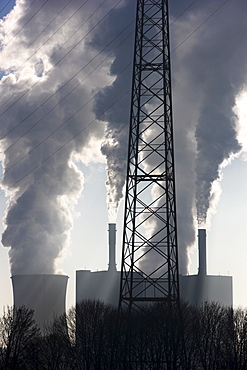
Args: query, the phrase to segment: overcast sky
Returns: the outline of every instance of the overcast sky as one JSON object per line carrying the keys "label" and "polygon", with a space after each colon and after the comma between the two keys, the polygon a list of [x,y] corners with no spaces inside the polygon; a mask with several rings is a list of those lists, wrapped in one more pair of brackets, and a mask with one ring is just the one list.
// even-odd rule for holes
{"label": "overcast sky", "polygon": [[[116,219],[118,232],[118,268],[120,264],[123,207],[122,202],[125,177],[133,48],[133,35],[135,12],[135,1],[129,0],[82,0],[17,0],[13,10],[14,1],[1,1],[0,46],[0,75],[1,79],[0,110],[0,130],[2,167],[0,211],[3,219],[2,236],[0,289],[0,306],[13,303],[9,275],[21,273],[47,273],[62,272],[70,276],[68,306],[74,304],[74,270],[86,268],[94,270],[107,269],[107,223]],[[197,273],[196,231],[198,226],[207,228],[208,240],[208,274],[234,275],[234,304],[247,306],[247,297],[244,293],[247,279],[245,237],[246,199],[245,191],[247,178],[246,157],[246,99],[247,51],[245,45],[247,29],[246,19],[247,3],[243,1],[189,1],[175,0],[171,2],[170,21],[174,123],[180,267],[181,273]]]}

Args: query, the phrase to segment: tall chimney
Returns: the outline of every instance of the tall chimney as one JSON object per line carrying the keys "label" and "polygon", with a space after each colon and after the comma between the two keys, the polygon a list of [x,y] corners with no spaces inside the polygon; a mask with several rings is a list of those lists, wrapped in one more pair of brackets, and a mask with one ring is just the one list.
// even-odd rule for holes
{"label": "tall chimney", "polygon": [[198,240],[199,258],[199,269],[198,273],[200,276],[204,276],[207,274],[206,261],[206,229],[199,229],[198,232]]}
{"label": "tall chimney", "polygon": [[116,246],[116,224],[114,223],[109,223],[109,260],[108,271],[116,271],[115,250]]}

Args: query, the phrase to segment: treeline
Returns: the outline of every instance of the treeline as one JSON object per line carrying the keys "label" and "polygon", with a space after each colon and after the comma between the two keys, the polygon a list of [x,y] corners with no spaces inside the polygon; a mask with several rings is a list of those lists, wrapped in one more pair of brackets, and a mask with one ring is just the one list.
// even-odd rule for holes
{"label": "treeline", "polygon": [[33,318],[33,312],[24,308],[17,309],[7,308],[0,320],[0,369],[40,370],[38,369],[71,370],[75,369],[86,370],[166,369],[205,370],[234,370],[247,369],[247,310],[226,308],[214,303],[206,303],[200,307],[193,307],[183,304],[179,312],[175,309],[172,310],[163,305],[154,305],[146,307],[143,314],[132,313],[131,317],[126,311],[117,321],[117,310],[113,307],[98,301],[92,301],[88,300],[81,303],[70,310],[66,317],[61,317],[41,331],[37,326]]}

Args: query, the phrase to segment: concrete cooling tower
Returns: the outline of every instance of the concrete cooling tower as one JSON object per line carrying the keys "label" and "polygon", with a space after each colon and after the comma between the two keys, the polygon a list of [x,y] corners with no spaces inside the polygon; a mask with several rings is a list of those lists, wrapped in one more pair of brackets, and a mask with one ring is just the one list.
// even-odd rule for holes
{"label": "concrete cooling tower", "polygon": [[14,304],[14,308],[18,308],[24,306],[27,308],[34,310],[34,318],[38,325],[41,329],[45,324],[50,324],[55,318],[64,314],[66,310],[66,293],[68,278],[68,276],[62,275],[36,274],[30,275],[13,275],[12,280]]}

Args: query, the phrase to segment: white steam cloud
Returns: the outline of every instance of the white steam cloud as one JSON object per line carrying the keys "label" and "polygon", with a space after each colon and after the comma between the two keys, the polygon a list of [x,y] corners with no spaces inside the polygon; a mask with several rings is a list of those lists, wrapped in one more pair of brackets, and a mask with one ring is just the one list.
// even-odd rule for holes
{"label": "white steam cloud", "polygon": [[12,274],[41,273],[52,273],[56,271],[56,263],[63,254],[70,240],[70,233],[73,223],[73,209],[83,188],[83,175],[76,166],[75,159],[80,159],[81,153],[85,158],[87,150],[104,135],[104,125],[93,122],[95,117],[92,111],[92,99],[97,90],[110,81],[105,71],[110,61],[106,60],[101,66],[102,56],[97,57],[97,63],[89,63],[97,54],[89,44],[100,21],[114,5],[113,2],[69,0],[52,1],[36,0],[17,0],[15,8],[0,22],[1,68],[2,72],[0,102],[0,128],[3,174],[1,186],[9,197],[4,223],[5,229],[2,238],[3,245],[11,248],[9,253]]}
{"label": "white steam cloud", "polygon": [[[102,153],[106,156],[107,162],[107,171],[108,179],[106,184],[107,188],[107,197],[109,217],[111,221],[115,221],[120,200],[123,198],[123,188],[125,183],[127,167],[126,165],[128,148],[129,125],[130,113],[131,79],[134,43],[133,45],[134,34],[135,14],[135,2],[131,1],[127,1],[125,7],[113,11],[110,16],[96,35],[93,44],[100,49],[104,45],[109,42],[113,34],[122,34],[118,42],[119,47],[114,44],[111,47],[115,57],[110,69],[110,74],[115,77],[114,83],[105,89],[95,98],[94,109],[96,116],[101,116],[101,119],[107,122],[105,139],[101,148]],[[105,106],[110,106],[112,102],[116,102],[104,115]]]}
{"label": "white steam cloud", "polygon": [[[194,245],[196,232],[196,220],[200,223],[206,222],[207,214],[217,195],[218,188],[213,186],[215,180],[219,179],[221,165],[242,149],[237,140],[236,122],[237,118],[233,112],[236,98],[245,85],[246,79],[247,55],[244,36],[247,29],[245,18],[247,5],[244,1],[240,3],[207,1],[195,2],[186,10],[186,6],[182,0],[176,0],[170,3],[171,38],[173,89],[173,104],[174,116],[177,204],[180,268],[181,273],[187,273],[189,264],[189,248]],[[102,153],[106,155],[108,170],[108,198],[117,207],[122,195],[122,188],[125,178],[126,144],[129,121],[129,108],[127,99],[112,108],[103,118],[107,122],[106,139],[102,146]],[[97,98],[95,104],[95,113],[100,112],[106,103],[118,95],[121,89],[128,89],[131,71],[127,70],[120,74],[123,65],[127,65],[132,55],[132,44],[129,48],[125,47],[115,53],[115,59],[112,65],[111,74],[116,76],[115,82],[111,87],[104,90]],[[127,22],[135,16],[133,1],[127,1],[125,9],[119,9],[112,15],[111,20],[102,30],[99,45],[109,38],[111,32],[115,32],[123,21]],[[156,233],[159,225],[153,226],[153,232]]]}
{"label": "white steam cloud", "polygon": [[[0,74],[1,78],[0,111],[0,128],[3,174],[1,185],[9,198],[2,241],[5,246],[10,246],[10,259],[13,273],[53,273],[56,268],[56,261],[68,244],[73,221],[72,212],[83,187],[83,176],[76,166],[75,159],[80,159],[101,140],[101,150],[107,161],[107,193],[108,207],[111,220],[115,217],[123,192],[126,175],[132,70],[135,8],[135,1],[129,0],[82,1],[78,0],[45,1],[17,0],[15,7],[9,15],[0,22]],[[200,223],[205,222],[211,206],[211,199],[215,199],[213,184],[219,177],[221,165],[241,149],[237,139],[236,121],[238,117],[233,113],[236,97],[245,89],[247,70],[247,50],[245,45],[247,2],[202,1],[193,3],[186,11],[187,4],[181,0],[170,1],[171,39],[172,75],[177,201],[180,271],[186,274],[189,263],[188,250],[194,244],[196,218]],[[158,226],[153,224],[154,232]]]}
{"label": "white steam cloud", "polygon": [[[179,19],[176,27],[177,42],[183,31],[192,35],[174,54],[178,55],[180,64],[182,68],[178,75],[186,74],[188,93],[194,98],[187,106],[187,112],[193,111],[198,115],[193,122],[196,142],[196,158],[195,162],[196,184],[196,199],[197,219],[199,224],[206,223],[209,208],[215,197],[212,186],[215,180],[220,179],[220,170],[222,163],[227,161],[242,148],[237,140],[236,117],[233,110],[236,103],[236,98],[246,84],[247,62],[247,54],[242,35],[246,34],[247,28],[244,15],[247,10],[247,5],[244,1],[237,4],[230,2],[204,2],[194,4],[183,18]],[[196,28],[196,33],[192,34]],[[176,68],[179,68],[177,63]]]}

